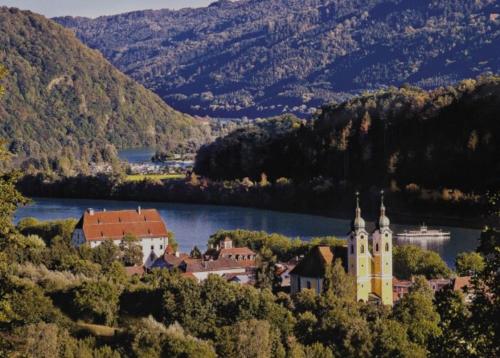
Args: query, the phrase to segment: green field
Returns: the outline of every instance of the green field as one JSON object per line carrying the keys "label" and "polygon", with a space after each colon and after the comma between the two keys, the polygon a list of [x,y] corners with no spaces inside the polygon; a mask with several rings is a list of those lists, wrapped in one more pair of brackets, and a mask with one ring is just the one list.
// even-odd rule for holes
{"label": "green field", "polygon": [[132,175],[127,175],[126,180],[129,181],[141,181],[146,179],[157,180],[181,179],[185,177],[185,175],[183,174],[134,174]]}

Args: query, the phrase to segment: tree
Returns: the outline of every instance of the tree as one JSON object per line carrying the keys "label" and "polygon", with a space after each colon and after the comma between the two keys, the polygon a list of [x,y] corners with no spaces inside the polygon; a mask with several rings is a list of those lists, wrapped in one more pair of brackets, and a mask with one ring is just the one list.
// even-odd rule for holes
{"label": "tree", "polygon": [[328,265],[326,269],[324,283],[323,287],[323,291],[327,296],[332,295],[338,298],[343,300],[354,301],[356,297],[356,285],[354,280],[352,276],[348,275],[345,271],[342,265],[341,259],[336,259],[333,265]]}
{"label": "tree", "polygon": [[412,341],[426,348],[430,340],[441,336],[442,332],[439,326],[440,317],[433,305],[433,292],[429,285],[424,277],[417,276],[414,284],[409,293],[394,305],[393,314],[394,319],[406,325],[408,329],[408,335]]}
{"label": "tree", "polygon": [[[0,80],[4,78],[7,74],[7,70],[4,66],[0,64]],[[0,98],[2,97],[5,91],[4,87],[0,84]]]}
{"label": "tree", "polygon": [[482,272],[485,266],[485,261],[481,254],[474,252],[464,252],[458,254],[455,261],[455,266],[457,274],[461,276],[469,276],[478,273]]}
{"label": "tree", "polygon": [[500,317],[500,236],[499,231],[492,229],[486,229],[481,235],[478,251],[480,251],[485,259],[485,268],[473,278],[473,288],[472,292],[473,298],[470,308],[471,313],[470,328],[473,333],[473,341],[477,356],[482,356],[489,357],[500,356],[500,321],[495,317]]}
{"label": "tree", "polygon": [[235,358],[239,357],[246,358],[261,358],[272,357],[272,337],[270,324],[266,321],[261,321],[252,319],[245,321],[241,321],[232,326],[227,326],[223,328],[217,338],[216,343],[217,351],[220,356],[231,358]]}
{"label": "tree", "polygon": [[444,288],[436,293],[434,302],[437,312],[440,316],[439,328],[441,329],[443,335],[431,339],[430,350],[433,356],[438,357],[469,357],[474,356],[473,343],[474,337],[472,337],[469,328],[470,312],[464,302],[463,293],[454,291],[450,288]]}
{"label": "tree", "polygon": [[392,357],[423,358],[427,356],[425,348],[409,341],[406,325],[391,319],[380,319],[376,321],[374,331],[375,337],[373,355],[377,357]]}
{"label": "tree", "polygon": [[175,233],[171,231],[167,231],[168,245],[175,251],[177,251],[178,247],[178,244],[175,238]]}
{"label": "tree", "polygon": [[93,261],[101,265],[101,266],[105,271],[109,269],[112,263],[120,258],[120,251],[118,247],[110,240],[106,240],[93,249],[92,257],[93,255]]}
{"label": "tree", "polygon": [[15,351],[23,356],[30,357],[34,357],[49,358],[59,356],[60,349],[59,336],[59,329],[56,325],[52,324],[39,323],[25,326],[17,330],[21,342],[15,344]]}
{"label": "tree", "polygon": [[267,175],[265,173],[261,173],[261,175],[259,185],[261,187],[266,187],[270,185]]}
{"label": "tree", "polygon": [[202,254],[201,252],[197,246],[194,246],[190,253],[190,257],[196,259],[200,259],[202,258]]}
{"label": "tree", "polygon": [[[12,218],[14,213],[18,206],[27,203],[27,199],[23,197],[19,191],[17,191],[15,185],[20,175],[16,172],[4,173],[0,171],[0,239],[5,238],[16,230],[12,224]],[[5,147],[5,142],[0,138],[0,160],[4,163],[9,160],[9,154]],[[0,246],[1,248],[1,241]]]}
{"label": "tree", "polygon": [[126,234],[123,238],[120,244],[121,256],[122,261],[125,266],[141,266],[143,263],[143,255],[142,248],[140,244],[138,239],[134,236],[130,234]]}
{"label": "tree", "polygon": [[417,246],[409,245],[405,245],[403,246],[396,246],[393,250],[393,256],[394,272],[397,277],[401,279],[409,279],[415,275],[422,275],[429,279],[443,277],[450,277],[451,271],[441,257],[436,252],[425,250]]}
{"label": "tree", "polygon": [[117,287],[113,284],[107,281],[102,280],[100,281],[86,281],[80,286],[76,288],[74,302],[76,308],[81,315],[94,321],[101,324],[111,324],[115,321],[118,310],[119,299],[120,293]]}
{"label": "tree", "polygon": [[318,342],[316,342],[309,346],[305,346],[304,351],[305,357],[310,358],[334,358],[333,352],[332,351],[329,347],[325,347],[325,346]]}
{"label": "tree", "polygon": [[256,283],[256,287],[263,288],[273,288],[277,283],[277,278],[275,274],[275,265],[277,261],[276,257],[270,249],[265,246],[260,252],[257,261]]}

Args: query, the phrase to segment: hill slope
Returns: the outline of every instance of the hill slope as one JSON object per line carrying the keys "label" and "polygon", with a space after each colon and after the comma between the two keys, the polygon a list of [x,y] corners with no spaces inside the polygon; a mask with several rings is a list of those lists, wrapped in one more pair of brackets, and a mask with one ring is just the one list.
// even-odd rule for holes
{"label": "hill slope", "polygon": [[342,104],[325,106],[315,120],[301,124],[288,118],[277,120],[278,124],[265,122],[249,128],[238,130],[202,148],[197,155],[195,172],[217,179],[229,179],[247,177],[258,179],[261,173],[265,173],[272,179],[283,177],[291,178],[297,182],[315,182],[319,186],[325,178],[333,186],[349,184],[356,188],[389,187],[393,189],[418,187],[430,189],[456,188],[463,191],[480,193],[489,190],[495,191],[500,190],[500,122],[497,117],[500,110],[500,76],[461,81],[459,86],[426,91],[411,87],[378,91],[354,98]]}
{"label": "hill slope", "polygon": [[156,95],[117,70],[97,51],[89,49],[78,40],[71,31],[42,16],[0,6],[0,62],[9,70],[2,82],[7,91],[0,101],[0,136],[6,139],[13,152],[30,158],[35,166],[46,163],[45,159],[64,156],[66,162],[81,159],[85,161],[98,161],[114,154],[114,147],[151,146],[161,144],[162,148],[190,140],[202,143],[207,136],[208,126],[193,118],[175,111]]}
{"label": "hill slope", "polygon": [[500,69],[500,6],[496,0],[421,0],[246,0],[234,1],[222,0],[207,7],[198,9],[143,11],[95,19],[77,18],[60,18],[55,20],[75,30],[79,38],[91,47],[98,49],[116,66],[160,95],[176,108],[192,114],[208,114],[222,117],[251,116],[269,116],[287,112],[303,115],[331,100],[343,101],[351,94],[386,85],[400,85],[406,82],[427,88],[454,83],[464,78],[474,77],[486,71],[497,73]]}

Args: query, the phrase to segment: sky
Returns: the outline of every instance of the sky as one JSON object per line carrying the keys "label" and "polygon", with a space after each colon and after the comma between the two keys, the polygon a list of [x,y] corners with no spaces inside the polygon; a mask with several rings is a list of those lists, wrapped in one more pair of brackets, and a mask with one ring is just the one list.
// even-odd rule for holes
{"label": "sky", "polygon": [[165,8],[176,9],[187,7],[194,7],[207,6],[216,0],[0,0],[0,6],[4,6],[15,7],[28,10],[45,15],[47,17],[63,16],[68,15],[74,16],[97,17],[103,15],[109,15],[127,12],[136,10],[153,9],[161,9]]}

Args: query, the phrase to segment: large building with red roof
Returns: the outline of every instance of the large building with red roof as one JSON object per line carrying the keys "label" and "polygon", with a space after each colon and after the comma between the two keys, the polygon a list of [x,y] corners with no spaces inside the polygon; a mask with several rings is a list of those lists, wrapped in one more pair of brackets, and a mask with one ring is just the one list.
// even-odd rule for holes
{"label": "large building with red roof", "polygon": [[92,248],[96,247],[105,241],[111,241],[117,245],[121,243],[123,239],[126,235],[132,235],[138,239],[142,248],[143,254],[143,263],[145,267],[149,267],[158,257],[162,257],[168,244],[168,231],[165,223],[156,209],[142,209],[139,207],[135,210],[105,211],[95,211],[91,209],[86,210],[78,223],[72,236],[72,241],[75,246],[79,246],[83,244],[87,244]]}

